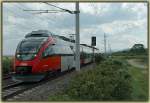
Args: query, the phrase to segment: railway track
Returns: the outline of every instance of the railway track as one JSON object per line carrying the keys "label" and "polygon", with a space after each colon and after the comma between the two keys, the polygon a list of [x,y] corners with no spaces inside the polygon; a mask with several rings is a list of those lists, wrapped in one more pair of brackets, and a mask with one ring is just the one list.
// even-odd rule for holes
{"label": "railway track", "polygon": [[10,88],[14,86],[16,86],[22,82],[17,82],[13,81],[11,77],[10,78],[4,79],[2,81],[2,90]]}
{"label": "railway track", "polygon": [[6,86],[2,87],[2,100],[6,101],[6,100],[15,96],[26,91],[36,87],[45,83],[51,80],[53,80],[62,76],[66,74],[67,73],[71,72],[75,69],[71,69],[71,70],[57,74],[58,75],[50,75],[43,80],[39,82],[27,83],[21,83],[23,82],[11,84]]}
{"label": "railway track", "polygon": [[23,83],[21,82],[14,82],[10,84],[5,86],[2,86],[2,90],[4,90],[15,87]]}
{"label": "railway track", "polygon": [[3,80],[5,80],[11,78],[11,74],[5,74],[4,76],[3,74],[3,78],[2,76]]}

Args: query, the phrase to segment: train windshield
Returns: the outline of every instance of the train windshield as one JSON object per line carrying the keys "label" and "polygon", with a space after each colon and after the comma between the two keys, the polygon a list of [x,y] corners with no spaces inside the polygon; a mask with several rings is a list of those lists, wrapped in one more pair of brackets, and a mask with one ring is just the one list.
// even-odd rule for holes
{"label": "train windshield", "polygon": [[20,45],[17,52],[20,53],[37,53],[40,47],[41,43],[40,41],[23,41]]}
{"label": "train windshield", "polygon": [[42,42],[40,41],[22,41],[18,47],[17,50],[17,55],[16,55],[18,59],[23,60],[30,60],[34,58],[38,52],[38,51],[40,48]]}

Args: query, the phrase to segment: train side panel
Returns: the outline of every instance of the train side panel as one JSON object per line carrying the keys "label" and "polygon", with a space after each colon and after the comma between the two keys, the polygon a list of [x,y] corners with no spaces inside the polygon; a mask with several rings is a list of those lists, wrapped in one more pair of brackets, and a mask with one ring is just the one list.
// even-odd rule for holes
{"label": "train side panel", "polygon": [[37,67],[36,69],[35,67],[35,71],[36,71],[39,72],[37,71],[41,72],[54,71],[56,71],[60,69],[61,67],[61,56],[57,55],[52,55],[54,56],[49,56],[41,59]]}
{"label": "train side panel", "polygon": [[71,56],[61,56],[61,72],[65,71],[74,67],[74,56],[73,55]]}

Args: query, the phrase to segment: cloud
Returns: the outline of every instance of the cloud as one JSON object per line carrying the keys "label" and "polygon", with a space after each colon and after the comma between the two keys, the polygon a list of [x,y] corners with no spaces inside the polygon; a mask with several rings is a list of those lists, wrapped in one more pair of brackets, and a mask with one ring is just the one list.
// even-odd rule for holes
{"label": "cloud", "polygon": [[138,29],[140,32],[140,30],[147,31],[147,28],[146,21],[147,23],[146,19],[143,19],[139,20],[132,20],[124,21],[118,20],[120,21],[117,20],[113,22],[109,23],[106,23],[102,25],[100,25],[100,27],[104,32],[109,33],[114,35],[118,33],[121,34],[119,33],[129,32],[127,33],[136,32],[133,30]]}
{"label": "cloud", "polygon": [[[107,42],[111,44],[112,50],[119,50],[132,47],[135,43],[143,43],[147,48],[147,5],[144,3],[80,3],[80,37],[81,43],[91,44],[91,37],[96,35],[97,39],[97,47],[101,50],[99,51],[103,52],[104,45],[103,43],[104,38],[103,36],[105,32],[107,36]],[[53,32],[58,35],[63,35],[69,37],[68,33],[69,34],[75,34],[75,16],[74,14],[70,14],[66,12],[65,13],[61,13],[47,14],[48,13],[40,14],[33,14],[33,12],[22,11],[25,10],[46,10],[44,9],[51,10],[58,9],[44,3],[3,3],[3,53],[5,54],[9,54],[14,55],[17,44],[23,39],[26,34],[34,30],[43,29],[49,30],[49,31]],[[51,3],[51,4],[67,9],[74,11],[75,9],[75,4],[73,3]],[[10,44],[13,45],[9,48],[8,48]]]}

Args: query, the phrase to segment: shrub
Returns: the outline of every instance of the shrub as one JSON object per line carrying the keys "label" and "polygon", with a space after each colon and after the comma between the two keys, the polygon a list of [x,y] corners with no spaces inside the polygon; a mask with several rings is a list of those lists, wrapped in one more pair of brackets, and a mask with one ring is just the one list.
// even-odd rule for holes
{"label": "shrub", "polygon": [[2,69],[3,67],[2,71],[4,75],[5,74],[9,73],[12,69],[13,67],[12,58],[7,57],[3,57],[2,60]]}
{"label": "shrub", "polygon": [[[55,98],[51,98],[50,100],[60,100],[60,96],[61,98],[61,100],[67,100],[86,101],[100,101],[121,100],[129,100],[131,96],[132,89],[131,86],[131,77],[128,73],[127,69],[122,62],[116,60],[112,60],[110,59],[106,61],[105,61],[94,69],[83,72],[74,77],[70,83],[70,84],[66,90],[62,93],[58,95],[55,95]],[[64,97],[66,98],[63,98]]]}
{"label": "shrub", "polygon": [[105,60],[104,56],[101,54],[95,54],[95,63],[98,64]]}

